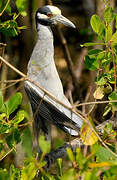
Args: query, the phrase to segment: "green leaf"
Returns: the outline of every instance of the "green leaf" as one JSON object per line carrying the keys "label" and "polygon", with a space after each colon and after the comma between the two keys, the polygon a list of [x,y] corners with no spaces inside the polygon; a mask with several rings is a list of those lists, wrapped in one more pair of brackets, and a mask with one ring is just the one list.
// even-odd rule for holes
{"label": "green leaf", "polygon": [[97,46],[98,45],[107,45],[104,43],[97,43],[90,42],[86,43],[82,44],[84,45],[79,45],[82,47]]}
{"label": "green leaf", "polygon": [[62,176],[62,159],[60,158],[57,159],[57,164],[59,175],[60,176]]}
{"label": "green leaf", "polygon": [[95,79],[95,83],[99,86],[105,85],[107,81],[105,77],[101,76],[103,77],[100,77]]}
{"label": "green leaf", "polygon": [[[115,91],[114,91],[108,96],[109,100],[117,100],[117,92]],[[117,102],[112,102],[114,103],[109,103],[117,107]]]}
{"label": "green leaf", "polygon": [[[2,12],[6,5],[8,0],[1,0],[0,3],[0,12]],[[10,2],[9,2],[5,10],[7,13],[11,14],[11,11]]]}
{"label": "green leaf", "polygon": [[99,54],[98,52],[97,58],[98,60],[102,60],[107,56],[107,52],[103,51],[102,50]]}
{"label": "green leaf", "polygon": [[22,146],[23,150],[25,153],[27,157],[28,157],[32,156],[32,136],[29,128],[26,128],[23,133],[22,142]]}
{"label": "green leaf", "polygon": [[[110,168],[110,172],[113,173],[111,175],[113,174],[117,176],[117,166],[112,167]],[[116,178],[112,180],[114,180],[117,178],[115,177]],[[111,176],[111,177],[112,177],[113,176]]]}
{"label": "green leaf", "polygon": [[117,30],[113,35],[111,39],[112,43],[112,46],[116,46],[117,44]]}
{"label": "green leaf", "polygon": [[97,58],[89,58],[91,57],[87,55],[86,57],[85,55],[85,63],[86,67],[90,70],[95,70],[99,69],[99,64]]}
{"label": "green leaf", "polygon": [[39,139],[39,145],[42,152],[45,153],[45,154],[50,152],[51,147],[51,143],[48,141],[46,141],[44,136],[40,136]]}
{"label": "green leaf", "polygon": [[1,108],[0,111],[1,113],[5,113],[8,120],[9,116],[8,107],[8,103],[6,101]]}
{"label": "green leaf", "polygon": [[114,84],[115,83],[113,75],[114,73],[113,69],[112,68],[109,72],[108,70],[108,73],[105,73],[104,76],[108,81],[109,83]]}
{"label": "green leaf", "polygon": [[33,180],[33,179],[36,175],[38,168],[39,167],[36,167],[34,162],[30,162],[27,166],[22,169],[21,174],[21,180]]}
{"label": "green leaf", "polygon": [[7,114],[3,113],[1,114],[0,115],[0,120],[2,120],[7,116],[5,115]]}
{"label": "green leaf", "polygon": [[53,148],[56,149],[63,145],[64,143],[63,139],[57,138],[56,139],[54,143]]}
{"label": "green leaf", "polygon": [[112,125],[113,124],[109,123],[104,127],[104,129],[108,134],[112,133],[113,129]]}
{"label": "green leaf", "polygon": [[8,108],[8,103],[6,102],[5,104],[3,101],[3,97],[1,91],[0,92],[0,113],[3,113],[1,114],[0,115],[0,120],[2,120],[6,115],[7,119],[9,117]]}
{"label": "green leaf", "polygon": [[10,3],[9,3],[5,10],[7,12],[9,13],[7,14],[11,14],[11,8]]}
{"label": "green leaf", "polygon": [[19,92],[17,93],[11,97],[9,101],[8,102],[8,109],[9,115],[15,111],[21,103],[22,101],[22,94]]}
{"label": "green leaf", "polygon": [[94,32],[98,34],[100,39],[104,39],[105,35],[105,24],[100,20],[99,16],[95,15],[94,15],[91,17],[91,21],[90,21],[92,28],[94,31]]}
{"label": "green leaf", "polygon": [[26,11],[27,5],[27,0],[16,0],[16,4],[17,8],[18,9],[22,16],[26,16],[27,15]]}
{"label": "green leaf", "polygon": [[109,42],[107,41],[111,40],[112,36],[112,30],[110,26],[109,25],[106,29],[106,36],[105,34],[106,38],[105,36],[105,42]]}
{"label": "green leaf", "polygon": [[95,32],[98,34],[99,32],[99,28],[101,24],[101,21],[99,17],[100,16],[94,15],[91,17],[91,21],[90,21],[92,28],[94,31]]}
{"label": "green leaf", "polygon": [[57,179],[53,178],[55,177],[50,174],[43,171],[42,170],[43,179],[41,180],[62,180],[58,178],[60,177],[57,177]]}
{"label": "green leaf", "polygon": [[109,7],[105,10],[104,15],[104,19],[106,23],[110,23],[114,20],[115,16],[113,12],[113,8],[111,7]]}
{"label": "green leaf", "polygon": [[20,132],[19,133],[18,129],[14,129],[12,133],[8,136],[7,135],[6,141],[9,147],[12,148],[12,147],[16,148],[16,144],[17,144],[21,141]]}
{"label": "green leaf", "polygon": [[112,109],[112,108],[109,103],[105,108],[104,111],[103,116],[106,116]]}
{"label": "green leaf", "polygon": [[16,115],[15,119],[13,121],[14,124],[17,124],[21,122],[21,120],[22,122],[25,117],[25,111],[23,110],[19,110]]}
{"label": "green leaf", "polygon": [[3,140],[0,140],[0,154],[3,148],[4,148],[4,146],[3,142],[4,144]]}
{"label": "green leaf", "polygon": [[17,35],[18,35],[18,26],[16,20],[12,19],[14,20],[10,20],[6,21],[0,23],[0,32],[7,36],[12,36],[10,37],[14,36],[13,37]]}
{"label": "green leaf", "polygon": [[46,165],[46,162],[40,162],[36,159],[32,157],[28,158],[27,158],[24,163],[25,166],[22,168],[21,175],[21,179],[19,180],[33,180],[33,179],[36,175],[38,170],[39,170]]}
{"label": "green leaf", "polygon": [[8,133],[10,131],[11,127],[8,123],[3,123],[5,122],[0,121],[0,134]]}
{"label": "green leaf", "polygon": [[97,173],[98,170],[92,170],[94,171],[88,170],[86,171],[85,171],[83,180],[98,180]]}
{"label": "green leaf", "polygon": [[0,180],[9,180],[9,174],[7,170],[8,169],[4,169],[0,168]]}
{"label": "green leaf", "polygon": [[20,172],[21,174],[20,169],[14,167],[13,163],[10,167],[10,171],[9,175],[10,175],[9,179],[12,180],[16,180],[14,179],[20,180]]}
{"label": "green leaf", "polygon": [[75,158],[73,153],[71,149],[72,148],[67,147],[66,151],[67,149],[67,153],[69,158],[72,162],[75,161]]}
{"label": "green leaf", "polygon": [[100,49],[92,49],[88,51],[88,54],[91,58],[91,55],[95,55],[92,57],[94,57],[101,53],[102,52],[104,52]]}
{"label": "green leaf", "polygon": [[83,167],[82,166],[86,161],[85,157],[84,157],[82,152],[80,148],[77,148],[76,151],[76,161],[79,167]]}
{"label": "green leaf", "polygon": [[64,174],[61,178],[61,180],[75,180],[76,178],[76,176],[75,169],[71,168],[72,169],[67,170],[66,174],[65,172]]}
{"label": "green leaf", "polygon": [[108,64],[109,66],[110,60],[109,59],[105,59],[105,58],[101,60],[101,64],[103,68],[104,67],[107,72],[109,69]]}
{"label": "green leaf", "polygon": [[117,160],[115,156],[109,151],[107,151],[109,150],[104,147],[100,145],[96,144],[93,146],[93,149],[96,156],[96,162],[108,162],[106,161],[111,162],[112,162],[116,160]]}
{"label": "green leaf", "polygon": [[111,93],[113,89],[112,88],[110,84],[108,83],[106,83],[103,90],[104,90],[104,93],[107,94]]}

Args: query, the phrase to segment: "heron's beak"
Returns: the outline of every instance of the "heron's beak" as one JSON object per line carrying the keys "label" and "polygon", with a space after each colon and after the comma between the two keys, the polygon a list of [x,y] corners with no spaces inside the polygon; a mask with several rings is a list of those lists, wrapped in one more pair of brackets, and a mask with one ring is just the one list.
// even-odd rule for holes
{"label": "heron's beak", "polygon": [[75,25],[69,20],[63,16],[61,15],[56,15],[58,16],[54,16],[54,17],[50,19],[54,20],[55,23],[58,23],[63,24],[70,27],[75,28]]}

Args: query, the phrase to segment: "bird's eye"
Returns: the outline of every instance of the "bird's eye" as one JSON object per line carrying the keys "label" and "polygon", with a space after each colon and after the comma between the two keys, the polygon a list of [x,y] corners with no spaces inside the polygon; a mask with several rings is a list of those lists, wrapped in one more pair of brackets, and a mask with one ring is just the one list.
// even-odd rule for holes
{"label": "bird's eye", "polygon": [[48,13],[47,16],[51,18],[52,16],[53,18],[53,14],[52,13]]}

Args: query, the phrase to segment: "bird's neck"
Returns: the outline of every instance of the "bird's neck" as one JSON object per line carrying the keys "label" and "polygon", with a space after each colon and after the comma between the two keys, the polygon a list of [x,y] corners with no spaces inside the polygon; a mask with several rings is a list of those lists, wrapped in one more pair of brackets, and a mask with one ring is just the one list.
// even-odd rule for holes
{"label": "bird's neck", "polygon": [[[55,69],[54,58],[54,54],[53,39],[53,34],[51,28],[47,26],[42,26],[44,25],[39,24],[37,28],[38,34],[38,39],[36,44],[33,50],[30,60],[28,64],[28,76],[37,76],[37,74],[42,74],[44,72],[48,73],[48,68],[50,72],[50,69]],[[54,68],[50,68],[50,66],[54,67]]]}
{"label": "bird's neck", "polygon": [[49,39],[53,39],[53,34],[51,29],[50,26],[46,26],[39,24],[37,24],[38,38],[38,39],[42,39],[40,40],[45,39],[43,40]]}

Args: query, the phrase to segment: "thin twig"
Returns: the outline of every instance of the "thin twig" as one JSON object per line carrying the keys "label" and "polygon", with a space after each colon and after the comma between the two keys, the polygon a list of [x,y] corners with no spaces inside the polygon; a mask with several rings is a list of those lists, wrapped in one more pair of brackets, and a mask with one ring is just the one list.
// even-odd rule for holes
{"label": "thin twig", "polygon": [[18,127],[22,127],[26,126],[31,125],[33,121],[28,122],[23,124],[18,124]]}
{"label": "thin twig", "polygon": [[11,84],[0,89],[2,91],[7,89],[15,85],[17,82],[15,82]]}
{"label": "thin twig", "polygon": [[115,59],[112,45],[112,41],[110,39],[110,43],[112,54],[113,62],[114,74],[114,82],[115,80],[114,86],[114,90],[116,90],[116,81],[117,83],[116,70]]}
{"label": "thin twig", "polygon": [[0,158],[0,162],[1,161],[15,149],[13,148],[9,150],[5,155]]}
{"label": "thin twig", "polygon": [[34,120],[39,110],[42,103],[44,99],[45,94],[46,95],[45,92],[39,104],[38,105],[38,106],[34,114]]}
{"label": "thin twig", "polygon": [[0,14],[1,17],[3,13],[7,7],[10,1],[11,0],[8,0],[4,8]]}
{"label": "thin twig", "polygon": [[19,78],[21,79],[12,80],[8,80],[0,81],[0,83],[7,83],[5,84],[9,83],[18,82],[24,81],[24,78]]}
{"label": "thin twig", "polygon": [[[8,98],[9,100],[11,98],[13,94],[14,94],[21,89],[24,85],[22,82],[16,89],[15,87],[15,91],[14,89]],[[23,77],[22,79],[24,79]],[[18,82],[17,81],[17,83],[18,83]]]}
{"label": "thin twig", "polygon": [[[1,74],[1,81],[5,80],[7,77],[7,67],[4,63],[3,66],[3,68],[2,65],[2,61],[0,61],[0,68],[1,68],[2,66],[2,69]],[[2,53],[1,51],[1,55],[4,59],[6,45],[2,43],[1,44],[2,48],[1,49]],[[1,88],[5,88],[6,85],[2,83],[1,84]],[[2,91],[3,95],[5,95],[5,91],[6,90]]]}
{"label": "thin twig", "polygon": [[97,104],[101,104],[112,103],[117,102],[117,100],[109,100],[111,101],[107,100],[108,101],[101,101],[91,102],[81,103],[73,106],[78,107],[88,105]]}
{"label": "thin twig", "polygon": [[6,44],[2,43],[0,43],[0,46],[8,46]]}
{"label": "thin twig", "polygon": [[[90,96],[92,90],[92,86],[89,86],[87,92],[84,102],[87,103],[88,100]],[[83,114],[87,113],[86,112],[85,105],[83,105],[82,110]]]}
{"label": "thin twig", "polygon": [[84,65],[84,58],[87,54],[88,53],[88,49],[87,48],[83,48],[83,49],[80,54],[78,58],[77,57],[77,62],[75,70],[76,78],[77,76],[77,81],[79,81],[80,80],[83,69]]}

